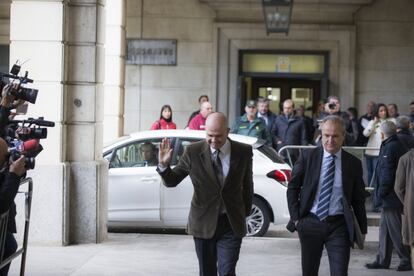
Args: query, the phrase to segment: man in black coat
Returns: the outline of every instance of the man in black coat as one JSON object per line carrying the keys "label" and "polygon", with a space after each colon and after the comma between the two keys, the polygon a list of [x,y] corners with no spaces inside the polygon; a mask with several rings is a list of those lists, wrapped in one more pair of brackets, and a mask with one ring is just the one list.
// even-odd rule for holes
{"label": "man in black coat", "polygon": [[402,220],[401,216],[403,211],[403,205],[395,193],[394,186],[398,162],[401,156],[405,154],[408,150],[399,140],[396,134],[396,126],[392,121],[387,121],[382,124],[380,128],[383,141],[381,145],[374,177],[374,192],[377,199],[377,203],[375,207],[382,207],[380,222],[379,239],[379,247],[377,256],[374,262],[365,264],[368,269],[388,269],[391,262],[392,252],[394,247],[400,259],[400,263],[396,271],[403,271],[412,270],[409,252],[408,248],[402,244]]}
{"label": "man in black coat", "polygon": [[[283,113],[277,117],[273,124],[270,134],[273,140],[273,146],[276,150],[280,150],[283,147],[289,145],[307,145],[307,141],[306,130],[303,120],[298,117],[294,115],[294,102],[290,99],[288,99],[283,102]],[[290,155],[293,162],[295,162],[299,154],[299,150],[289,150]],[[281,153],[287,158],[286,157],[286,152]]]}
{"label": "man in black coat", "polygon": [[414,137],[410,132],[409,128],[410,126],[410,120],[408,116],[400,116],[396,119],[397,133],[398,139],[409,149],[410,149],[414,148]]}
{"label": "man in black coat", "polygon": [[[16,233],[16,225],[15,220],[16,210],[14,200],[18,190],[21,176],[26,172],[25,165],[24,156],[22,156],[17,160],[11,163],[8,169],[8,147],[5,141],[1,137],[0,139],[0,209],[0,214],[9,211],[9,215],[7,227],[3,259],[5,259],[14,253],[17,248],[17,243],[12,233]],[[8,265],[1,269],[0,270],[0,276],[4,276],[8,275],[9,265]]]}
{"label": "man in black coat", "polygon": [[306,276],[317,276],[324,245],[328,253],[330,268],[330,275],[335,276],[347,276],[350,256],[350,248],[354,243],[354,224],[349,206],[351,205],[363,234],[367,234],[367,220],[365,208],[365,201],[364,184],[362,176],[362,166],[360,160],[354,156],[341,149],[345,138],[345,128],[343,120],[337,116],[327,116],[321,121],[322,141],[322,146],[312,149],[303,152],[293,168],[291,180],[288,185],[287,198],[290,216],[290,221],[286,228],[291,231],[298,231],[301,247],[302,274]]}
{"label": "man in black coat", "polygon": [[261,97],[259,97],[257,101],[257,109],[258,107],[257,117],[262,119],[265,122],[266,126],[267,132],[270,133],[272,126],[277,116],[274,113],[269,110],[269,100],[265,98]]}
{"label": "man in black coat", "polygon": [[315,131],[312,118],[309,117],[305,115],[305,107],[302,105],[301,105],[297,108],[296,112],[296,116],[302,119],[303,122],[306,130],[307,144],[312,144]]}

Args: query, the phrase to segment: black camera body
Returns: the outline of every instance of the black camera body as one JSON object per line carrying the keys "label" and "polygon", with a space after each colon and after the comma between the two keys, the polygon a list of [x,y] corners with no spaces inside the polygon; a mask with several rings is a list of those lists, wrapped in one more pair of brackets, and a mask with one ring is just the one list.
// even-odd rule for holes
{"label": "black camera body", "polygon": [[43,139],[47,138],[47,128],[39,128],[41,127],[36,128],[24,127],[16,130],[16,133],[19,138],[24,141],[26,141],[30,139]]}
{"label": "black camera body", "polygon": [[328,103],[328,108],[332,110],[336,108],[336,104],[334,103],[330,103],[329,105]]}
{"label": "black camera body", "polygon": [[21,100],[27,101],[33,104],[36,102],[38,91],[37,89],[26,88],[20,87],[19,91],[13,90],[10,92],[16,99]]}
{"label": "black camera body", "polygon": [[[35,165],[35,158],[33,157],[29,157],[25,156],[25,167],[27,170],[32,169],[34,169]],[[19,159],[22,155],[22,153],[17,150],[13,150],[9,152],[11,161],[15,161]]]}

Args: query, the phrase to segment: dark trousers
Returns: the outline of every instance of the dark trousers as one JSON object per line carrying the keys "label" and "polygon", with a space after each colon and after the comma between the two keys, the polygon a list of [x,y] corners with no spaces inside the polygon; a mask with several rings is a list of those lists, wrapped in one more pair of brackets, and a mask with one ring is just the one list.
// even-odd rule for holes
{"label": "dark trousers", "polygon": [[[6,236],[4,250],[3,259],[5,259],[15,253],[17,249],[17,243],[15,239],[13,234],[7,231]],[[11,264],[8,264],[0,270],[0,276],[7,276],[10,265]]]}
{"label": "dark trousers", "polygon": [[367,186],[370,186],[371,188],[371,182],[374,172],[378,160],[378,156],[365,155],[366,164],[367,172]]}
{"label": "dark trousers", "polygon": [[329,217],[324,221],[320,221],[315,215],[311,214],[306,217],[299,220],[297,226],[301,247],[302,274],[305,276],[317,276],[324,245],[328,254],[331,276],[344,276],[348,274],[348,267],[350,256],[350,247],[349,236],[344,218],[341,214],[340,216]]}
{"label": "dark trousers", "polygon": [[399,257],[401,265],[410,265],[410,258],[409,247],[403,245],[402,240],[402,231],[401,233],[402,224],[401,211],[397,209],[389,208],[384,208],[381,213],[379,233],[379,247],[378,254],[376,258],[376,262],[386,267],[389,267],[391,262],[393,247]]}
{"label": "dark trousers", "polygon": [[239,256],[242,239],[235,236],[226,215],[221,215],[218,220],[217,228],[214,235],[211,239],[203,239],[194,237],[196,253],[199,261],[199,270],[200,276],[217,276],[217,265],[218,267],[219,276],[227,276],[236,275],[235,272],[236,266]]}

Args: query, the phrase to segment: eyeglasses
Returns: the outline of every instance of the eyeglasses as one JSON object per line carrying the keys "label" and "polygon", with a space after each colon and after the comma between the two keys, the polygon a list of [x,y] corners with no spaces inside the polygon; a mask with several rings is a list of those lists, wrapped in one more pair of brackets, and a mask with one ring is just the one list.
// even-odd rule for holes
{"label": "eyeglasses", "polygon": [[256,106],[246,106],[249,108],[256,108]]}

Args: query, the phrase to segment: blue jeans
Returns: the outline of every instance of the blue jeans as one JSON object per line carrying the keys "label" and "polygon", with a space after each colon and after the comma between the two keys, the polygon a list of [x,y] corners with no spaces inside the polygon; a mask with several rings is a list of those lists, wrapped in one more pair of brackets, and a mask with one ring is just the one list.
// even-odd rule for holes
{"label": "blue jeans", "polygon": [[365,155],[366,164],[367,170],[367,186],[371,186],[372,176],[373,178],[375,168],[378,160],[378,156]]}

